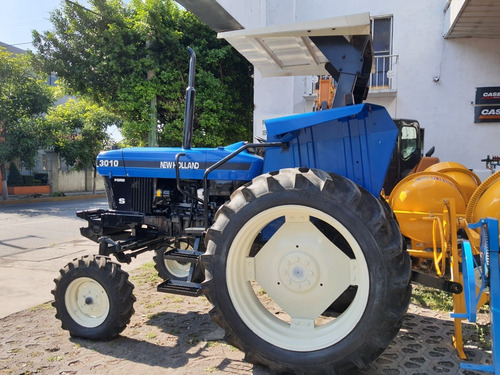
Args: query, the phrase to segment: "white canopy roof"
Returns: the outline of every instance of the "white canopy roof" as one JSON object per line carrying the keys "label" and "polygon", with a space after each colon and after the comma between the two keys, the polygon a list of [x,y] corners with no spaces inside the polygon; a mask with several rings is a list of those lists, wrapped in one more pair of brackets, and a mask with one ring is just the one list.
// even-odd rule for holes
{"label": "white canopy roof", "polygon": [[218,38],[224,38],[235,48],[265,76],[323,75],[329,74],[323,67],[328,61],[321,51],[317,48],[310,38],[314,36],[336,36],[341,35],[347,38],[352,35],[370,35],[370,18],[369,13],[351,15],[324,19],[255,29],[231,31],[218,34]]}

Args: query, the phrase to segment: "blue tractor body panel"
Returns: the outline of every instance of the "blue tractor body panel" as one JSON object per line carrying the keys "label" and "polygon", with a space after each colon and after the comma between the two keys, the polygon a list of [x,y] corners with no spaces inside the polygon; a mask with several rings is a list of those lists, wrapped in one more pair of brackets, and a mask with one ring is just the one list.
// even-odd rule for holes
{"label": "blue tractor body panel", "polygon": [[384,107],[365,103],[355,105],[267,120],[265,122],[269,142],[283,142],[288,144],[287,148],[270,148],[266,150],[263,172],[270,172],[289,167],[305,167],[318,169],[344,176],[362,186],[376,196],[380,195],[396,141],[398,133],[397,127]]}
{"label": "blue tractor body panel", "polygon": [[[350,106],[265,120],[269,142],[284,142],[288,147],[272,147],[267,149],[264,160],[259,156],[243,151],[208,175],[208,180],[249,181],[260,174],[290,167],[303,167],[319,169],[345,176],[365,188],[376,196],[380,194],[391,158],[398,132],[397,127],[384,107],[366,103]],[[97,159],[97,170],[100,175],[111,177],[135,177],[176,179],[175,158],[180,153],[185,153],[179,159],[180,179],[202,180],[206,169],[241,147],[244,143],[240,142],[225,147],[213,148],[197,148],[191,149],[158,147],[148,148],[129,148],[102,152]]]}
{"label": "blue tractor body panel", "polygon": [[[100,175],[111,177],[132,177],[176,179],[175,158],[180,153],[185,153],[179,159],[179,173],[181,179],[196,180],[202,180],[205,170],[243,145],[243,141],[225,147],[188,149],[159,147],[143,148],[128,148],[103,152],[97,156],[97,170]],[[263,161],[262,157],[243,151],[228,162],[215,170],[208,175],[208,179],[236,181],[248,181],[261,174]]]}

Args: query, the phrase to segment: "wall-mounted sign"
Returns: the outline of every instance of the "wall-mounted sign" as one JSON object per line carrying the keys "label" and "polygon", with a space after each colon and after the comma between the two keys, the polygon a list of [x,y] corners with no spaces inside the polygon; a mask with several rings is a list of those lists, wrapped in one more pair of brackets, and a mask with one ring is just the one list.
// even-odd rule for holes
{"label": "wall-mounted sign", "polygon": [[500,122],[500,106],[476,106],[475,109],[475,114],[474,121],[475,123],[490,122]]}
{"label": "wall-mounted sign", "polygon": [[494,87],[480,87],[476,88],[476,94],[475,105],[500,105],[500,86]]}
{"label": "wall-mounted sign", "polygon": [[476,87],[476,94],[474,112],[474,123],[495,122],[500,122],[500,86],[495,86],[491,87]]}

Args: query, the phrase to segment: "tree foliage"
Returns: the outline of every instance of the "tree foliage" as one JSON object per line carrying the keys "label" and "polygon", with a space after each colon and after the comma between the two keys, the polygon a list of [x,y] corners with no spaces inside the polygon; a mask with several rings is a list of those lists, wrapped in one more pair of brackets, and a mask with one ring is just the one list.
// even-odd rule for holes
{"label": "tree foliage", "polygon": [[3,199],[7,199],[6,179],[6,165],[16,159],[20,159],[27,168],[33,168],[38,149],[44,142],[43,114],[52,104],[54,99],[51,88],[45,82],[46,77],[34,71],[26,55],[13,55],[0,47],[0,169],[2,173]]}
{"label": "tree foliage", "polygon": [[229,45],[225,41],[217,39],[215,32],[202,23],[191,13],[181,9],[171,0],[131,0],[127,6],[119,0],[89,0],[92,12],[68,2],[52,13],[53,31],[34,32],[34,41],[38,54],[38,61],[46,72],[56,72],[73,94],[81,95],[107,108],[124,119],[122,132],[129,145],[144,145],[149,129],[151,100],[156,96],[159,137],[160,144],[164,146],[179,146],[182,142],[185,90],[187,85],[189,56],[186,46],[191,46],[197,55],[196,78],[197,103],[193,146],[217,146],[251,137],[253,103],[250,64]]}
{"label": "tree foliage", "polygon": [[100,151],[109,147],[111,143],[107,132],[107,128],[112,125],[119,125],[120,119],[116,116],[111,114],[103,108],[84,100],[78,100],[70,99],[65,103],[50,109],[46,117],[48,123],[51,129],[49,141],[53,148],[67,164],[73,166],[76,170],[80,170],[90,167],[95,167],[95,161],[97,156]]}

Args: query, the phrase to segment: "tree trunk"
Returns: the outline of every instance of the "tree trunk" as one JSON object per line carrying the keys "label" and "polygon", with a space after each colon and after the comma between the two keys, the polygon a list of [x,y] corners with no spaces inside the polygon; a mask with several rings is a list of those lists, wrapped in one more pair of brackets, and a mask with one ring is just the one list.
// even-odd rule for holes
{"label": "tree trunk", "polygon": [[7,200],[8,196],[7,175],[6,168],[4,163],[0,163],[0,171],[2,178],[1,177],[2,189],[2,198],[3,200]]}

